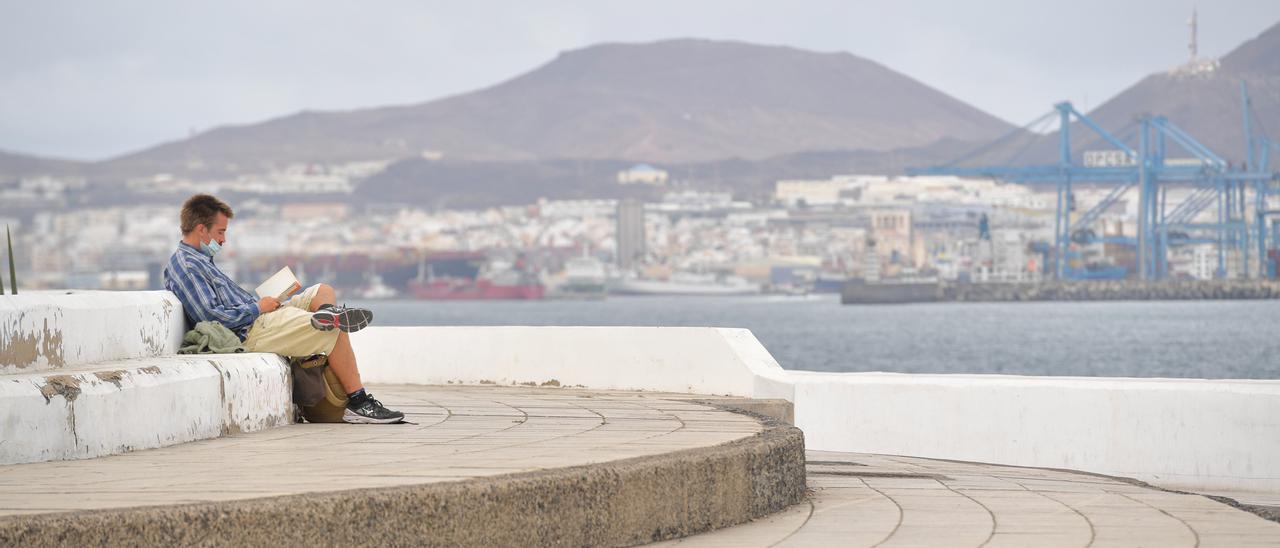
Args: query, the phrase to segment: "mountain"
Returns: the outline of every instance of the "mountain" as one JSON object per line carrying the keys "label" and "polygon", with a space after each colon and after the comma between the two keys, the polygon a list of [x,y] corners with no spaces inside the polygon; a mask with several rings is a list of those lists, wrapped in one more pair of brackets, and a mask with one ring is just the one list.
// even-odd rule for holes
{"label": "mountain", "polygon": [[846,53],[818,53],[785,47],[684,39],[642,44],[604,44],[564,53],[540,68],[489,88],[415,105],[332,112],[305,112],[252,125],[222,128],[106,162],[112,171],[143,172],[179,170],[192,166],[207,170],[247,170],[267,165],[303,161],[342,161],[416,157],[425,151],[438,151],[447,159],[491,162],[564,158],[603,159],[665,163],[702,162],[731,158],[760,159],[810,150],[887,150],[923,146],[944,138],[981,142],[1011,129],[1009,124],[877,63]]}
{"label": "mountain", "polygon": [[[447,162],[415,158],[399,161],[363,183],[355,194],[364,204],[393,205],[413,204],[436,209],[486,207],[535,203],[539,198],[566,199],[636,198],[655,200],[671,189],[641,185],[619,185],[614,182],[617,171],[631,167],[633,163],[614,160],[568,159],[532,160],[508,162]],[[838,173],[900,173],[908,166],[935,164],[954,157],[973,147],[973,142],[942,140],[927,146],[889,151],[856,150],[806,151],[757,160],[731,159],[665,166],[680,181],[678,189],[730,192],[739,199],[767,199],[772,196],[776,180],[801,178],[824,179]]]}
{"label": "mountain", "polygon": [[74,175],[79,173],[86,167],[83,163],[67,160],[53,159],[9,152],[0,150],[0,182],[25,176],[42,175]]}
{"label": "mountain", "polygon": [[[1241,82],[1247,86],[1252,105],[1251,125],[1255,136],[1268,135],[1274,140],[1280,140],[1280,24],[1276,24],[1218,60],[1204,60],[1147,76],[1088,113],[1097,124],[1136,150],[1139,145],[1137,119],[1146,114],[1164,116],[1220,156],[1236,165],[1246,163],[1243,126]],[[1059,156],[1059,134],[1056,130],[1045,133],[1024,133],[995,146],[977,148],[982,151],[968,157],[960,166],[994,165],[999,166],[1056,163]],[[1076,160],[1080,161],[1084,151],[1115,148],[1078,122],[1073,122],[1071,147]],[[1169,141],[1168,157],[1192,157],[1181,146]]]}
{"label": "mountain", "polygon": [[1231,52],[1221,60],[1221,67],[1224,73],[1235,74],[1268,74],[1274,77],[1280,74],[1280,22],[1262,32],[1258,37],[1244,43]]}
{"label": "mountain", "polygon": [[[1280,138],[1280,24],[1276,24],[1215,62],[1208,59],[1196,67],[1190,64],[1147,76],[1087,114],[1100,125],[1135,149],[1139,146],[1135,121],[1145,114],[1164,116],[1223,158],[1238,165],[1246,162],[1243,128],[1241,82],[1246,85],[1251,99],[1253,115],[1251,121],[1255,136],[1268,134],[1274,139]],[[1058,134],[1054,131],[1037,139],[1033,145],[1025,145],[1029,152],[1020,157],[1020,163],[1056,162]],[[1072,127],[1072,148],[1078,161],[1083,151],[1114,148],[1076,122]],[[1191,157],[1190,153],[1170,142],[1168,155],[1172,157]],[[979,162],[993,163],[994,152]]]}
{"label": "mountain", "polygon": [[[1106,128],[1121,127],[1142,113],[1164,115],[1209,148],[1234,163],[1242,163],[1246,158],[1242,122],[1240,83],[1246,84],[1253,106],[1255,131],[1262,129],[1273,131],[1272,138],[1280,138],[1280,23],[1222,57],[1216,70],[1205,72],[1176,70],[1150,75],[1095,109],[1090,115]],[[1261,129],[1256,126],[1259,120],[1265,125]]]}

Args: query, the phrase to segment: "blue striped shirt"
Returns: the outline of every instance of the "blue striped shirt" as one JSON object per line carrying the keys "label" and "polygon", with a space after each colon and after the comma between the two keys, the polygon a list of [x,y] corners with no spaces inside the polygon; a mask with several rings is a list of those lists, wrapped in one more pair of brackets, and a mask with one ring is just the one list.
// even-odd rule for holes
{"label": "blue striped shirt", "polygon": [[217,267],[211,258],[187,243],[181,241],[164,270],[163,277],[165,288],[174,293],[182,304],[189,330],[196,322],[212,320],[219,322],[244,340],[251,326],[260,314],[256,299],[253,294],[239,286]]}

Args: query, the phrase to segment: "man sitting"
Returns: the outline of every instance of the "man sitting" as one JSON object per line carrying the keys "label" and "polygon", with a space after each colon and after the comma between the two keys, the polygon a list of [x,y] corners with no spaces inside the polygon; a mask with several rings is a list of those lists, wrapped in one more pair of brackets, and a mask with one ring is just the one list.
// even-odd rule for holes
{"label": "man sitting", "polygon": [[314,285],[283,303],[271,296],[258,299],[233,281],[214,264],[213,259],[225,243],[229,220],[235,215],[229,206],[211,195],[201,194],[190,197],[183,205],[180,218],[183,237],[163,272],[164,284],[182,303],[188,327],[200,321],[216,321],[238,335],[248,351],[274,353],[289,357],[301,357],[326,353],[329,365],[347,393],[349,399],[343,420],[350,423],[393,423],[403,420],[403,413],[387,409],[364,389],[348,334],[366,326],[372,321],[372,313],[364,309],[337,306],[335,291],[326,284]]}

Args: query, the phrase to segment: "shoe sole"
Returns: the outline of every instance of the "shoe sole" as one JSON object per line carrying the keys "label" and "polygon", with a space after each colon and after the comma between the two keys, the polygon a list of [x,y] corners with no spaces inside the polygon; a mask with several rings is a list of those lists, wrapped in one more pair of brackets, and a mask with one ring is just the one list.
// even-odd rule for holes
{"label": "shoe sole", "polygon": [[403,420],[403,416],[385,419],[376,419],[364,416],[354,413],[348,409],[344,410],[343,421],[350,424],[389,424],[401,422]]}
{"label": "shoe sole", "polygon": [[373,315],[371,311],[362,309],[347,309],[335,314],[326,309],[314,312],[311,321],[313,327],[322,331],[329,331],[334,329],[335,327],[341,331],[349,333],[359,331],[372,323]]}

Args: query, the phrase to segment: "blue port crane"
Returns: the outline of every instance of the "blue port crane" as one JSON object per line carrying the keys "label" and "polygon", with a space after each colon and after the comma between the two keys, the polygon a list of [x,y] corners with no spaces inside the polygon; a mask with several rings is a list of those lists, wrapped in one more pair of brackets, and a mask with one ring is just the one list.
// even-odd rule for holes
{"label": "blue port crane", "polygon": [[[1280,259],[1275,255],[1280,245],[1280,204],[1276,204],[1280,196],[1280,165],[1274,168],[1270,165],[1272,152],[1280,153],[1280,141],[1273,140],[1260,120],[1255,121],[1252,103],[1246,86],[1242,81],[1241,86],[1242,117],[1246,147],[1246,167],[1252,169],[1251,181],[1254,189],[1254,234],[1257,250],[1262,277],[1273,279],[1277,277],[1277,263]],[[1262,135],[1255,135],[1253,130],[1255,126],[1261,131]]]}
{"label": "blue port crane", "polygon": [[[1131,148],[1132,136],[1121,139],[1066,102],[1057,103],[1052,111],[951,162],[937,166],[907,169],[908,175],[952,175],[966,177],[986,177],[1010,182],[1054,184],[1056,189],[1055,227],[1050,266],[1058,279],[1089,278],[1087,270],[1069,268],[1066,259],[1071,243],[1117,243],[1131,245],[1136,249],[1138,277],[1155,281],[1169,276],[1168,254],[1171,246],[1212,243],[1218,251],[1216,277],[1226,277],[1228,251],[1238,252],[1245,273],[1250,272],[1250,239],[1258,240],[1258,263],[1262,265],[1269,242],[1280,242],[1280,207],[1272,208],[1270,197],[1280,197],[1280,187],[1265,166],[1274,145],[1269,139],[1255,140],[1250,133],[1247,91],[1243,88],[1249,160],[1244,166],[1234,166],[1164,116],[1145,115],[1117,133],[1137,129],[1137,146]],[[987,155],[1021,137],[1038,137],[1044,122],[1057,119],[1057,162],[1038,165],[1019,165],[1011,158],[1002,164],[970,166],[963,163]],[[1092,229],[1106,211],[1133,189],[1138,188],[1138,228],[1136,237],[1108,236]],[[1072,220],[1074,206],[1073,185],[1087,184],[1112,187],[1099,203]],[[1072,132],[1074,124],[1100,139],[1107,149],[1078,154],[1072,148]],[[1190,194],[1169,208],[1168,189],[1172,185],[1190,186]],[[1249,185],[1255,187],[1255,227],[1249,227],[1246,195]],[[1216,208],[1213,222],[1195,222],[1210,205]],[[1171,145],[1183,150],[1189,157],[1171,158],[1168,151]],[[1253,161],[1256,147],[1261,163]]]}

